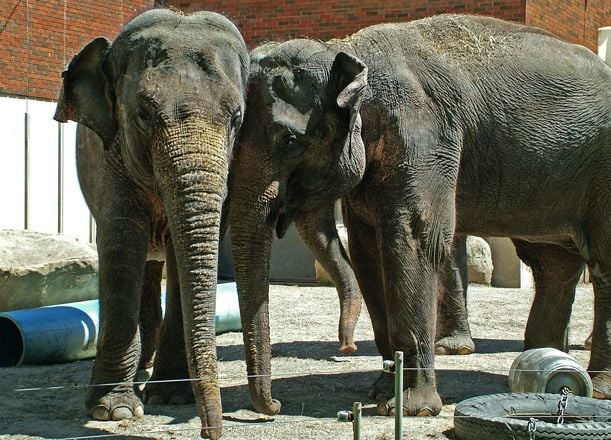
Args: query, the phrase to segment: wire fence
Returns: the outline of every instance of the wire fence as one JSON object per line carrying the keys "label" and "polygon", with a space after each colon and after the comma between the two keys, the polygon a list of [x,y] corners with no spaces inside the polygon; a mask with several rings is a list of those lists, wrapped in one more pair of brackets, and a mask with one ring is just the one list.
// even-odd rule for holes
{"label": "wire fence", "polygon": [[[570,401],[570,391],[564,388],[558,396],[558,412],[546,414],[524,411],[514,414],[507,414],[507,418],[520,419],[530,439],[537,439],[537,428],[547,418],[558,416],[556,426],[561,428],[565,426],[564,413]],[[77,389],[169,383],[173,384],[198,381],[197,379],[183,378],[181,379],[151,380],[89,384],[54,385],[40,387],[14,388],[12,392],[21,393]],[[357,440],[361,439],[362,425],[368,422],[362,416],[362,402],[354,402],[352,408],[338,411],[336,421],[331,417],[306,421],[311,429],[313,424],[330,426],[339,422],[348,422],[352,423],[353,438]],[[230,375],[222,374],[218,376],[221,387],[225,381],[245,381],[245,379],[267,377],[275,379],[306,377],[314,373],[318,375],[337,374],[337,369],[317,369],[315,370],[283,372],[273,374],[241,375]],[[136,433],[141,436],[185,435],[190,432],[199,432],[202,427],[187,427],[169,426],[164,429],[140,430]],[[402,439],[407,431],[403,424],[404,420],[408,422],[417,416],[405,416],[395,411],[394,422],[395,439]],[[609,413],[601,415],[590,414],[581,421],[593,423],[600,422],[607,424],[609,437],[611,439],[611,403],[609,403]],[[383,372],[394,375],[398,379],[404,375],[396,375],[395,365],[403,365],[403,353],[397,351],[394,361],[384,361]],[[544,373],[549,371],[545,369],[518,369],[497,368],[474,370],[483,373],[507,373],[511,372]],[[121,438],[131,434],[127,433],[109,433],[80,436],[63,437],[58,440],[76,439]],[[292,420],[276,420],[272,418],[262,418],[257,423],[262,424],[272,423],[279,428],[283,425],[294,425],[299,422]],[[233,432],[252,425],[251,421],[247,424],[235,423],[224,423],[222,429],[226,432]],[[400,371],[432,370],[436,372],[459,371],[453,368],[425,368],[401,367]],[[474,418],[466,415],[440,413],[437,418],[450,420]],[[402,397],[403,393],[397,391],[403,389],[402,380],[395,380],[395,396]],[[508,432],[515,438],[515,427],[507,425]],[[402,407],[401,398],[396,401],[396,407]],[[588,371],[592,374],[606,372],[604,371]],[[207,427],[212,430],[222,427]],[[569,418],[569,424],[573,418]]]}

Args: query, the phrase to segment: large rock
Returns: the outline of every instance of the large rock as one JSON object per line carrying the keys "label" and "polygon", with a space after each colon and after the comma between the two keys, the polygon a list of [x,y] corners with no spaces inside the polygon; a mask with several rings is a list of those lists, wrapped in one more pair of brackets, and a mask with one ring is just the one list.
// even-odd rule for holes
{"label": "large rock", "polygon": [[98,295],[98,263],[97,252],[88,245],[66,236],[25,231],[9,230],[0,230],[0,311],[7,311],[95,299]]}
{"label": "large rock", "polygon": [[468,277],[470,283],[476,283],[489,285],[491,284],[493,269],[492,256],[490,248],[488,244],[483,238],[471,236],[467,236],[467,243]]}

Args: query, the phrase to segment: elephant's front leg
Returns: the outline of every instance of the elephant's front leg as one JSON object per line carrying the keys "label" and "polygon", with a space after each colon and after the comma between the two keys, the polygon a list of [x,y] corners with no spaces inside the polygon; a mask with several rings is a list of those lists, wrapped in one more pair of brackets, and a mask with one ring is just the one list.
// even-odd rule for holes
{"label": "elephant's front leg", "polygon": [[354,331],[361,311],[362,297],[347,254],[338,235],[334,214],[334,203],[330,202],[314,210],[303,213],[295,220],[296,227],[303,241],[314,256],[330,276],[337,290],[340,302],[339,338],[340,344],[340,351],[347,354],[355,352],[358,348],[354,342]]}
{"label": "elephant's front leg", "polygon": [[[381,260],[378,242],[374,228],[359,221],[354,214],[350,207],[346,207],[344,219],[348,231],[351,260],[369,315],[374,333],[376,347],[384,360],[392,360],[393,354],[389,339],[386,306],[383,288],[383,276],[381,270]],[[394,393],[394,375],[382,371],[369,390],[368,396],[378,402],[377,410],[380,415],[388,415],[390,409],[387,402],[392,401]]]}
{"label": "elephant's front leg", "polygon": [[452,253],[443,266],[440,278],[437,318],[436,341],[435,346],[436,354],[444,355],[449,354],[467,355],[474,352],[475,346],[470,331],[466,304],[467,300],[468,277],[467,272],[467,254],[466,235],[457,235],[454,239]]}
{"label": "elephant's front leg", "polygon": [[[384,217],[393,221],[384,221],[376,230],[379,243],[384,283],[384,289],[390,346],[393,351],[402,351],[404,355],[404,399],[403,414],[409,416],[415,415],[422,416],[436,415],[441,411],[442,403],[437,391],[434,367],[434,345],[436,317],[436,297],[437,259],[444,253],[437,246],[443,246],[442,240],[427,236],[426,243],[424,238],[415,238],[405,215],[397,212],[391,212]],[[396,411],[393,400],[387,403],[390,415]]]}
{"label": "elephant's front leg", "polygon": [[134,214],[135,208],[129,204],[129,198],[116,189],[107,193],[107,197],[114,200],[107,200],[104,218],[98,219],[99,287],[100,295],[100,333],[98,339],[97,354],[92,373],[91,383],[86,400],[87,413],[96,420],[117,420],[143,415],[143,404],[134,391],[133,382],[138,366],[141,349],[139,326],[140,301],[148,243],[148,222]]}

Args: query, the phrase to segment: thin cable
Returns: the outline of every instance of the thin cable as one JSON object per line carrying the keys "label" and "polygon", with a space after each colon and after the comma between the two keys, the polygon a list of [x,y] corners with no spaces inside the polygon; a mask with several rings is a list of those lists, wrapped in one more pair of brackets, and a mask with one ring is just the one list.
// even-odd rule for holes
{"label": "thin cable", "polygon": [[[96,384],[80,384],[60,386],[35,387],[14,389],[13,392],[23,392],[87,388],[103,387],[126,386],[165,383],[195,382],[202,379],[182,378],[180,379],[154,380],[142,381],[116,382]],[[325,375],[337,374],[343,372],[338,369],[330,369],[328,370],[315,370],[296,372],[277,373],[273,374],[245,375],[247,376],[238,375],[218,376],[220,381],[236,380],[267,377],[274,379],[305,377],[312,374]],[[463,372],[467,371],[477,373],[500,372],[509,372],[509,369],[466,370],[462,370],[449,368],[403,368],[403,371],[428,370],[432,370],[436,372],[452,372],[459,371]],[[542,372],[548,370],[530,369],[518,369],[512,371],[519,372]],[[589,373],[602,373],[606,371],[589,371]],[[376,372],[380,370],[365,370],[362,372]]]}

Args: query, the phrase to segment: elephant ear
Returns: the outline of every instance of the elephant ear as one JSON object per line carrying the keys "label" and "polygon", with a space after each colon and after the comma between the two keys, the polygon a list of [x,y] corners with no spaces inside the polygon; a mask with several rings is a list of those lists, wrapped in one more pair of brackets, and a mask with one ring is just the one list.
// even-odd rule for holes
{"label": "elephant ear", "polygon": [[363,62],[354,56],[340,51],[335,58],[331,69],[329,81],[332,95],[335,99],[337,106],[350,111],[350,124],[349,129],[352,129],[364,95],[367,85],[368,68]]}
{"label": "elephant ear", "polygon": [[112,87],[108,78],[104,71],[104,64],[111,44],[109,40],[103,37],[98,37],[85,46],[71,61],[66,70],[62,73],[63,79],[63,84],[54,117],[58,122],[66,122],[72,120],[82,124],[93,130],[103,140],[105,148],[109,147],[114,140],[117,130],[117,126],[113,113]]}
{"label": "elephant ear", "polygon": [[330,72],[329,81],[330,92],[337,106],[341,109],[347,111],[348,118],[347,133],[349,152],[349,156],[351,156],[353,146],[356,142],[353,138],[361,103],[367,87],[367,83],[368,67],[360,60],[354,56],[344,52],[339,52],[335,58]]}

